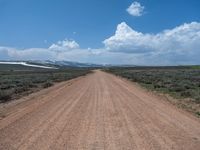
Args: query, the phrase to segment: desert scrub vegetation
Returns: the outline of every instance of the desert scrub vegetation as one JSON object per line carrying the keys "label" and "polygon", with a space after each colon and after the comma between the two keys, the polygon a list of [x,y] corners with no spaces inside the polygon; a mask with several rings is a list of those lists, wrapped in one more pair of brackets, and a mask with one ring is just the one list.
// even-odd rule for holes
{"label": "desert scrub vegetation", "polygon": [[26,95],[35,91],[52,86],[55,82],[59,82],[69,80],[76,77],[85,75],[90,72],[90,69],[85,68],[85,69],[78,68],[74,68],[50,70],[45,69],[27,70],[18,70],[19,68],[16,70],[1,70],[0,68],[0,103],[6,102],[11,100],[14,99],[20,98],[21,96]]}
{"label": "desert scrub vegetation", "polygon": [[[136,67],[122,68],[124,67],[108,68],[104,70],[106,71],[115,74],[115,75],[123,77],[128,79],[134,82],[136,82],[145,87],[152,90],[158,91],[163,93],[167,93],[176,98],[181,100],[186,99],[190,99],[189,101],[196,104],[196,105],[200,106],[200,68],[196,66],[189,66],[183,67],[185,66],[181,66],[179,67]],[[200,116],[199,112],[196,114],[199,114]]]}

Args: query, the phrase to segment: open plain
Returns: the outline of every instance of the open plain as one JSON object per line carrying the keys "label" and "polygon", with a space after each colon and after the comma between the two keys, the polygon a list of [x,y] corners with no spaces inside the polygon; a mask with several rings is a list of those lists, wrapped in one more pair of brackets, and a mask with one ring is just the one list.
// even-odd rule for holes
{"label": "open plain", "polygon": [[0,149],[3,150],[37,150],[45,150],[49,149],[54,150],[74,150],[79,149],[92,150],[96,149],[129,150],[169,150],[173,149],[178,150],[198,150],[200,147],[200,123],[199,119],[167,102],[154,95],[147,92],[136,85],[135,84],[112,75],[101,71],[95,71],[94,73],[65,82],[59,83],[49,88],[33,94],[26,97],[27,100],[12,106],[8,106],[5,110],[4,115],[0,121]]}

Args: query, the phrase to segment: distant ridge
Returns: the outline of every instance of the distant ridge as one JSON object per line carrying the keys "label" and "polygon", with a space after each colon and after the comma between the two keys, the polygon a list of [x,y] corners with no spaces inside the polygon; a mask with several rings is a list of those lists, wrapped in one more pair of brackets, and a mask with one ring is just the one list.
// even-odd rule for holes
{"label": "distant ridge", "polygon": [[102,67],[103,65],[94,64],[90,63],[83,63],[67,61],[58,61],[42,60],[38,60],[22,61],[18,60],[20,61],[0,61],[0,65],[2,64],[6,65],[4,64],[15,65],[19,65],[31,67],[47,69],[56,69],[70,67],[86,67],[84,68],[89,67]]}

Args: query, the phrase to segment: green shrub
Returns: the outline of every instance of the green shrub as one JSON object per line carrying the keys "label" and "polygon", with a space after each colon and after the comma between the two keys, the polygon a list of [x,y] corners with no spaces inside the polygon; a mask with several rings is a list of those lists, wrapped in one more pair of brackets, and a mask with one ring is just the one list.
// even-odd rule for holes
{"label": "green shrub", "polygon": [[43,84],[43,88],[47,88],[53,85],[53,83],[49,81]]}
{"label": "green shrub", "polygon": [[192,95],[193,94],[189,91],[183,91],[182,93],[181,91],[181,96],[184,97],[191,97]]}
{"label": "green shrub", "polygon": [[15,89],[15,93],[18,94],[29,90],[30,89],[26,86],[22,86],[24,87],[20,87]]}
{"label": "green shrub", "polygon": [[200,112],[198,112],[200,111],[196,112],[196,114],[199,118],[200,116]]}
{"label": "green shrub", "polygon": [[11,98],[11,96],[12,92],[8,90],[2,91],[1,89],[0,91],[0,102],[5,102],[10,100]]}

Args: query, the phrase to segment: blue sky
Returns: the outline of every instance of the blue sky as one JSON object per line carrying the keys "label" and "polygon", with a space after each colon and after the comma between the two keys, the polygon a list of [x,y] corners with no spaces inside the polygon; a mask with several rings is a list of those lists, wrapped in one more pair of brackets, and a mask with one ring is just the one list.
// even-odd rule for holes
{"label": "blue sky", "polygon": [[[64,60],[99,63],[150,64],[147,62],[152,61],[152,65],[156,64],[160,65],[177,64],[199,64],[200,62],[196,57],[200,52],[200,45],[198,44],[200,27],[200,0],[139,0],[135,1],[131,0],[59,0],[0,0],[0,59],[43,59]],[[168,35],[172,32],[176,32],[168,39]],[[168,28],[171,32],[164,33]],[[157,44],[162,43],[164,48]],[[151,43],[149,46],[143,43]],[[128,10],[132,3],[133,7]],[[40,56],[45,53],[45,57]],[[114,34],[118,31],[119,34]],[[194,39],[190,40],[192,36]]]}

